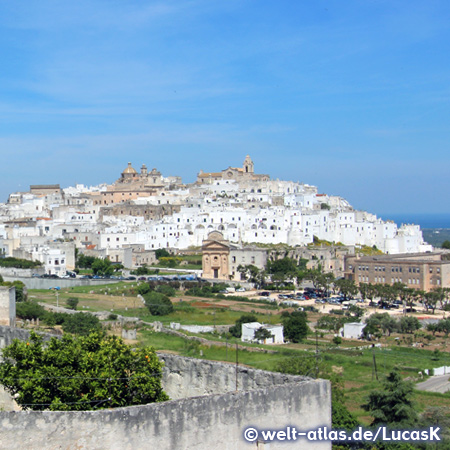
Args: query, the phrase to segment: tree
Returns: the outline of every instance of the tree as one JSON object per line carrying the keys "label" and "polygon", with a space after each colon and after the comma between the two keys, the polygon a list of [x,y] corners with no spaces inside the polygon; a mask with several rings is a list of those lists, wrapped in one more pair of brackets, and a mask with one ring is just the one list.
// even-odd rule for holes
{"label": "tree", "polygon": [[327,315],[322,315],[317,322],[316,327],[320,329],[331,331],[336,335],[346,322],[345,318],[341,316]]}
{"label": "tree", "polygon": [[242,280],[246,280],[253,283],[257,283],[258,281],[258,276],[260,272],[260,268],[259,270],[256,266],[249,264],[251,265],[240,265],[237,267],[237,271],[241,273],[241,278]]}
{"label": "tree", "polygon": [[402,316],[404,317],[401,317],[399,325],[400,325],[400,329],[402,333],[412,333],[417,330],[421,328],[421,325],[419,321],[416,317],[406,316]]}
{"label": "tree", "polygon": [[337,280],[334,282],[335,287],[339,289],[339,291],[344,297],[344,301],[345,301],[350,297],[355,296],[358,291],[358,289],[353,280],[345,279],[346,278],[342,278]]}
{"label": "tree", "polygon": [[446,249],[450,249],[450,241],[448,240],[446,240],[442,243],[441,248]]}
{"label": "tree", "polygon": [[411,382],[402,380],[401,376],[397,371],[393,371],[387,376],[383,386],[383,390],[375,390],[370,393],[367,403],[361,406],[372,415],[374,419],[371,425],[379,425],[383,424],[391,426],[413,426],[417,421],[417,415],[414,404],[412,400],[413,392],[413,386]]}
{"label": "tree", "polygon": [[158,249],[155,251],[155,255],[157,259],[160,259],[162,257],[170,257],[171,255],[167,250],[163,249]]}
{"label": "tree", "polygon": [[76,262],[78,267],[88,269],[90,269],[96,258],[92,256],[87,256],[81,253],[78,253]]}
{"label": "tree", "polygon": [[282,315],[283,319],[282,320],[284,328],[283,332],[285,337],[292,342],[297,343],[302,341],[307,335],[310,330],[307,324],[307,317],[305,311],[295,311],[291,313],[284,312]]}
{"label": "tree", "polygon": [[266,267],[267,273],[272,274],[283,274],[286,276],[294,276],[297,272],[297,262],[293,259],[287,257],[283,257],[285,258],[274,260],[275,261],[268,260]]}
{"label": "tree", "polygon": [[110,276],[114,273],[114,269],[112,265],[110,260],[106,258],[105,259],[97,258],[94,261],[91,266],[92,270],[95,275],[104,276]]}
{"label": "tree", "polygon": [[79,299],[75,297],[71,297],[67,299],[67,302],[66,302],[69,309],[76,310],[77,308],[78,302],[79,304]]}
{"label": "tree", "polygon": [[161,387],[162,365],[152,347],[133,349],[117,337],[94,333],[84,337],[75,337],[65,334],[61,339],[53,338],[47,345],[43,345],[42,337],[33,332],[28,342],[16,340],[2,351],[4,359],[0,366],[0,382],[24,409],[39,410],[91,410],[144,404],[169,400]]}
{"label": "tree", "polygon": [[273,336],[270,332],[270,331],[263,327],[261,327],[257,329],[254,334],[254,340],[259,341],[257,342],[262,342],[264,343],[266,339],[270,339],[274,337]]}
{"label": "tree", "polygon": [[75,314],[69,314],[65,315],[64,320],[62,324],[62,328],[64,332],[80,335],[87,335],[95,331],[101,331],[101,325],[99,319],[95,316],[93,314],[80,312]]}
{"label": "tree", "polygon": [[[398,321],[387,313],[375,313],[370,316],[366,319],[367,329],[367,333],[374,335],[379,335],[381,338],[381,334],[387,334],[390,336],[392,332],[396,331],[399,327]],[[377,333],[377,330],[383,332],[381,333]]]}
{"label": "tree", "polygon": [[242,324],[244,323],[248,323],[257,322],[258,320],[256,316],[252,314],[245,314],[240,317],[240,318],[236,320],[235,325],[231,326],[229,330],[230,334],[235,337],[240,338],[242,335]]}
{"label": "tree", "polygon": [[161,293],[153,291],[151,291],[143,295],[144,300],[147,307],[152,315],[167,315],[173,312],[174,310],[173,304],[167,296]]}
{"label": "tree", "polygon": [[26,287],[24,283],[18,280],[16,280],[12,282],[4,282],[2,277],[0,275],[0,285],[5,286],[15,286],[16,302],[22,302],[27,301],[28,296],[27,295],[27,291]]}
{"label": "tree", "polygon": [[26,301],[28,302],[23,302],[16,304],[16,315],[20,318],[24,320],[40,319],[44,319],[48,313],[44,308],[44,307],[33,301]]}

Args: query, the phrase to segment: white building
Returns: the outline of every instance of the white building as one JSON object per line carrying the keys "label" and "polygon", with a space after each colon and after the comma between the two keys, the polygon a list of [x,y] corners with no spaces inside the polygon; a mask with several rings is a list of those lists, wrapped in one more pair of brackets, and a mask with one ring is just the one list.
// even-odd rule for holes
{"label": "white building", "polygon": [[253,322],[249,323],[242,323],[242,334],[241,338],[242,342],[255,342],[255,332],[262,327],[269,331],[272,335],[272,338],[265,339],[264,342],[258,342],[265,344],[283,344],[284,342],[283,326],[277,326],[260,324],[259,322]]}
{"label": "white building", "polygon": [[362,323],[345,323],[343,329],[342,327],[339,331],[340,335],[344,338],[351,339],[359,339],[362,337],[364,328],[365,328],[366,324]]}

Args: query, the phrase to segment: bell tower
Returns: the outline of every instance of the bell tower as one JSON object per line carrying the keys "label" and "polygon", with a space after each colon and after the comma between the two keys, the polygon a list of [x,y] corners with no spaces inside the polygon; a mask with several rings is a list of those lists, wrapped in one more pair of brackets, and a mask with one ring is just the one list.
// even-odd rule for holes
{"label": "bell tower", "polygon": [[244,173],[254,173],[254,165],[249,155],[247,155],[244,162],[243,167]]}

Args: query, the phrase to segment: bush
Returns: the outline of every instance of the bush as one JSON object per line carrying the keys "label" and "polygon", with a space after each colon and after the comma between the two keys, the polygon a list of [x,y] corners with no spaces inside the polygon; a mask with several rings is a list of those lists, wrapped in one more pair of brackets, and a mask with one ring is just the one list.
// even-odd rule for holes
{"label": "bush", "polygon": [[75,297],[71,297],[67,299],[67,302],[66,302],[69,309],[76,310],[77,308],[78,302],[79,304],[79,299]]}
{"label": "bush", "polygon": [[162,284],[162,285],[157,286],[156,291],[167,296],[167,297],[171,297],[175,296],[176,292],[175,288],[170,285],[166,284]]}
{"label": "bush", "polygon": [[23,409],[42,410],[89,410],[137,405],[169,400],[161,386],[162,366],[153,348],[149,347],[134,349],[115,336],[106,336],[101,333],[94,333],[86,337],[74,337],[66,334],[60,339],[54,338],[44,345],[42,337],[32,332],[28,342],[16,340],[3,350],[5,358],[0,364],[0,379],[2,384]]}
{"label": "bush", "polygon": [[0,259],[0,266],[3,267],[9,267],[20,268],[25,269],[38,267],[42,265],[42,263],[38,261],[33,261],[22,259],[11,257],[8,257]]}
{"label": "bush", "polygon": [[35,302],[22,302],[16,304],[16,316],[24,320],[30,320],[40,318],[38,319],[43,319],[47,316],[47,312],[42,306]]}
{"label": "bush", "polygon": [[159,292],[151,291],[143,296],[147,307],[152,315],[167,315],[173,312],[174,308],[169,298],[165,295]]}
{"label": "bush", "polygon": [[242,336],[242,324],[245,323],[257,322],[258,321],[256,316],[252,314],[245,314],[247,315],[243,315],[238,319],[236,320],[235,325],[234,325],[229,329],[229,333],[233,336],[239,338]]}
{"label": "bush", "polygon": [[93,332],[101,331],[101,327],[99,319],[95,316],[91,314],[87,313],[77,313],[75,314],[68,314],[65,319],[62,325],[64,332],[80,335],[87,335]]}

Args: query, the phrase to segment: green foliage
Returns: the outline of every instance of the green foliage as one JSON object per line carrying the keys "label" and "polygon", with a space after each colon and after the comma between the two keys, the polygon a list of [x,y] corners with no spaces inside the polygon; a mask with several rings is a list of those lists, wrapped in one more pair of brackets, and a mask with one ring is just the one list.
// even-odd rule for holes
{"label": "green foliage", "polygon": [[170,257],[171,255],[167,250],[163,249],[158,249],[155,251],[155,255],[157,259],[160,259],[162,257]]}
{"label": "green foliage", "polygon": [[106,258],[105,259],[97,258],[94,261],[91,266],[94,275],[105,276],[110,276],[114,273],[114,269],[112,265],[110,260]]}
{"label": "green foliage", "polygon": [[332,341],[334,341],[332,342],[336,345],[338,345],[342,344],[342,338],[339,336],[335,336]]}
{"label": "green foliage", "polygon": [[255,331],[254,335],[254,339],[259,342],[259,341],[264,342],[266,339],[270,339],[274,336],[270,333],[270,331],[263,327],[261,327],[256,330]]}
{"label": "green foliage", "polygon": [[357,286],[356,286],[354,281],[348,279],[343,278],[336,280],[334,283],[335,286],[344,297],[344,300],[347,300],[348,297],[351,297],[357,294],[358,290]]}
{"label": "green foliage", "polygon": [[173,305],[170,300],[167,296],[161,293],[153,291],[151,291],[143,295],[146,305],[152,315],[156,315],[160,316],[165,315],[172,313],[174,309]]}
{"label": "green foliage", "polygon": [[87,335],[93,332],[97,332],[101,330],[101,325],[99,319],[95,316],[89,313],[79,313],[66,315],[62,324],[63,331],[66,332],[79,335]]}
{"label": "green foliage", "polygon": [[234,325],[229,329],[229,333],[233,336],[239,338],[242,336],[242,324],[245,323],[257,322],[258,321],[256,316],[252,314],[245,314],[240,317],[240,318],[236,320],[235,325]]}
{"label": "green foliage", "polygon": [[16,316],[24,320],[40,319],[41,320],[45,318],[48,313],[44,308],[36,302],[32,301],[28,302],[23,302],[16,304]]}
{"label": "green foliage", "polygon": [[148,268],[147,265],[143,264],[145,265],[139,267],[135,270],[131,272],[132,274],[140,276],[144,275],[148,275],[153,272],[153,270]]}
{"label": "green foliage", "polygon": [[173,268],[177,266],[181,262],[181,258],[177,257],[169,256],[171,257],[162,257],[158,258],[159,262],[159,265],[163,267]]}
{"label": "green foliage", "polygon": [[408,316],[403,316],[400,320],[399,324],[401,332],[404,333],[412,333],[417,330],[421,328],[421,325],[419,321],[416,317]]}
{"label": "green foliage", "polygon": [[156,292],[158,292],[167,296],[168,297],[173,297],[176,295],[176,291],[175,288],[167,284],[161,284],[163,285],[158,285],[156,288]]}
{"label": "green foliage", "polygon": [[66,303],[69,309],[76,310],[77,308],[78,302],[79,304],[79,299],[75,297],[71,297],[67,299]]}
{"label": "green foliage", "polygon": [[145,282],[138,285],[137,290],[138,294],[143,295],[147,293],[151,290],[149,283],[145,283]]}
{"label": "green foliage", "polygon": [[297,343],[302,341],[306,337],[310,330],[307,324],[307,317],[305,312],[301,311],[295,311],[291,313],[283,313],[284,337],[292,342]]}
{"label": "green foliage", "polygon": [[393,317],[387,313],[374,313],[366,319],[366,326],[363,332],[365,336],[373,335],[380,336],[383,334],[387,334],[390,336],[392,332],[400,330],[399,322]]}
{"label": "green foliage", "polygon": [[383,386],[383,390],[375,390],[370,393],[367,404],[362,405],[363,409],[369,412],[374,418],[372,425],[378,425],[383,424],[391,426],[413,426],[417,421],[417,415],[414,404],[412,400],[413,392],[413,386],[411,382],[402,380],[401,376],[397,371],[393,371],[387,376]]}
{"label": "green foliage", "polygon": [[442,243],[441,248],[446,249],[450,249],[450,241],[448,240],[446,240]]}
{"label": "green foliage", "polygon": [[92,256],[87,256],[81,253],[78,253],[76,263],[79,268],[90,269],[97,258],[96,258]]}
{"label": "green foliage", "polygon": [[27,293],[26,287],[24,283],[18,280],[16,280],[12,282],[4,282],[2,277],[0,275],[0,285],[5,286],[14,286],[15,288],[16,298],[16,302],[22,302],[27,301]]}
{"label": "green foliage", "polygon": [[0,380],[10,394],[16,396],[16,400],[23,409],[40,410],[91,410],[144,404],[168,400],[161,386],[162,367],[153,348],[149,347],[133,349],[115,336],[107,337],[98,333],[76,338],[66,334],[60,339],[53,338],[45,347],[42,343],[42,338],[32,331],[29,343],[16,340],[3,351],[4,360],[0,365]]}
{"label": "green foliage", "polygon": [[282,274],[286,276],[294,274],[295,275],[297,271],[297,265],[296,261],[290,258],[287,257],[273,261],[267,261],[266,272],[272,274]]}
{"label": "green foliage", "polygon": [[323,360],[312,354],[307,353],[300,356],[293,356],[293,357],[284,359],[276,364],[275,369],[276,371],[288,374],[315,377],[323,377],[327,370],[326,366]]}
{"label": "green foliage", "polygon": [[10,267],[19,268],[23,269],[34,268],[42,266],[42,263],[38,261],[33,261],[22,259],[11,257],[7,257],[5,258],[0,258],[0,267]]}
{"label": "green foliage", "polygon": [[319,319],[316,326],[319,329],[326,330],[330,331],[334,333],[338,333],[339,331],[347,321],[348,320],[344,317],[339,317],[328,315],[322,315]]}

